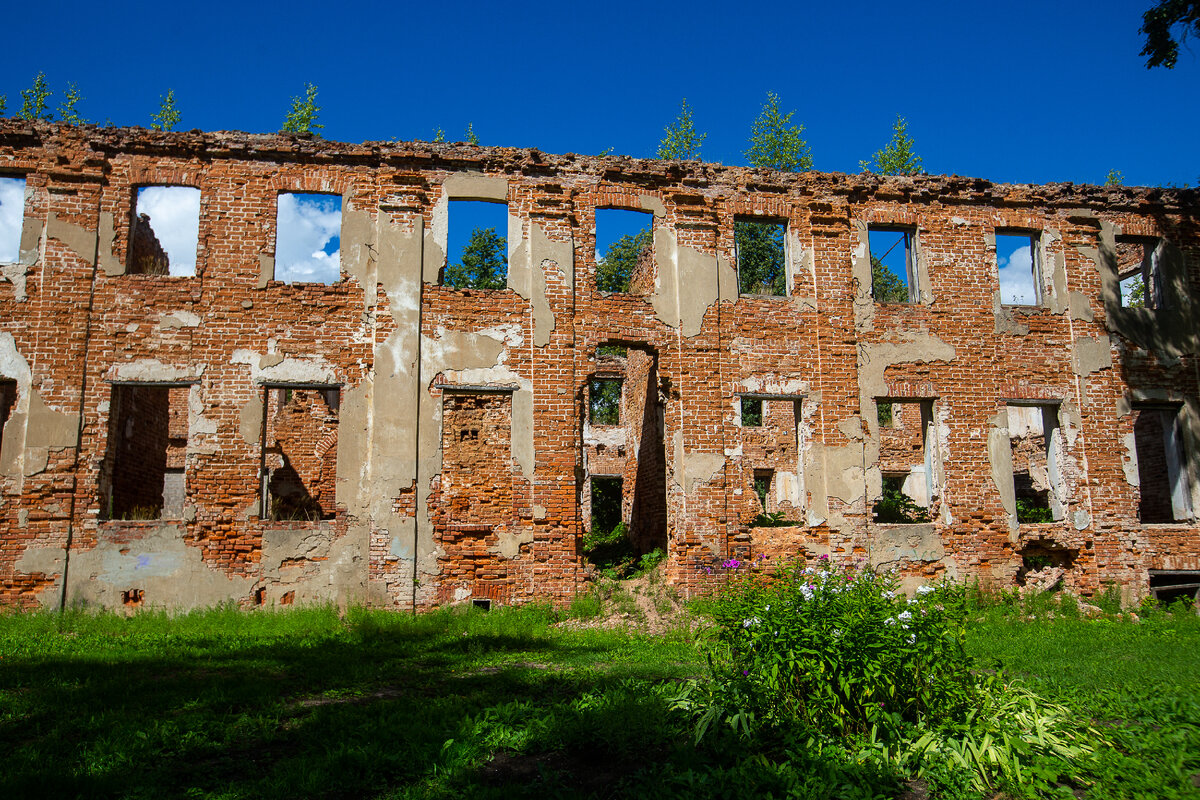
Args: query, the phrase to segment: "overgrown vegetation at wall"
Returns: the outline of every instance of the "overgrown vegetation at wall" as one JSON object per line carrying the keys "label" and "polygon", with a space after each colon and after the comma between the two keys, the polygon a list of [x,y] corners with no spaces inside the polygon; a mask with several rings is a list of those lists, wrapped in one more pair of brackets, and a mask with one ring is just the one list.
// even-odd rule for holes
{"label": "overgrown vegetation at wall", "polygon": [[[722,626],[715,636],[677,628],[655,637],[628,630],[579,629],[568,613],[538,606],[490,611],[446,610],[419,616],[353,609],[343,616],[331,608],[249,613],[230,608],[184,615],[32,614],[0,616],[0,797],[49,797],[648,797],[973,798],[990,797],[1183,798],[1200,796],[1200,618],[1147,608],[1137,623],[1128,614],[1079,619],[1071,604],[941,589],[915,598],[888,597],[889,580],[869,573],[801,570],[742,582],[745,565],[725,569],[730,589],[710,609]],[[837,686],[805,692],[772,673],[772,664],[792,663],[774,637],[775,624],[796,648],[795,676],[812,678],[813,657],[846,679],[845,687],[869,693],[894,685],[881,709]],[[715,696],[739,686],[762,702],[753,720],[715,719],[696,744],[696,716],[706,685]],[[803,636],[836,630],[838,646],[802,646]],[[885,653],[881,643],[901,648],[914,665]],[[840,703],[851,711],[844,724],[830,714]],[[805,721],[792,729],[775,723],[788,715]],[[980,792],[979,775],[1001,788]],[[964,710],[963,692],[982,699]],[[686,696],[680,690],[685,680],[699,681]],[[1023,686],[1003,676],[1021,674]]]}

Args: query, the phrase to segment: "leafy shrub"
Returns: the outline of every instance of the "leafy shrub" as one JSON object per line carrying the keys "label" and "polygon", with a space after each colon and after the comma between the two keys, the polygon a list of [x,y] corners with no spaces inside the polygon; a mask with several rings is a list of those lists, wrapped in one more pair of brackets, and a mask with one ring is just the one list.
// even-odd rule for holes
{"label": "leafy shrub", "polygon": [[637,563],[637,556],[628,535],[627,526],[622,521],[610,530],[594,528],[583,536],[583,552],[588,561],[597,567],[602,574],[609,578],[618,579],[627,576],[633,572]]}
{"label": "leafy shrub", "polygon": [[873,505],[874,521],[882,523],[921,523],[930,521],[929,511],[918,504],[902,490],[902,480],[887,477],[884,481],[882,497]]}
{"label": "leafy shrub", "polygon": [[1053,512],[1047,504],[1041,501],[1018,497],[1016,501],[1017,518],[1020,523],[1045,523],[1054,521]]}
{"label": "leafy shrub", "polygon": [[862,733],[876,729],[893,730],[903,724],[961,716],[974,700],[972,664],[964,650],[965,620],[964,591],[947,586],[936,589],[925,587],[911,601],[897,594],[895,580],[866,568],[838,569],[823,556],[817,568],[786,565],[772,575],[750,574],[733,580],[714,605],[720,650],[713,662],[713,681],[706,697],[683,697],[681,706],[703,709],[696,726],[699,739],[714,722],[722,721],[745,733],[756,727],[782,728],[798,724],[823,735]]}
{"label": "leafy shrub", "polygon": [[796,521],[786,519],[784,512],[778,511],[776,512],[765,512],[758,515],[751,521],[750,527],[787,527],[797,525]]}

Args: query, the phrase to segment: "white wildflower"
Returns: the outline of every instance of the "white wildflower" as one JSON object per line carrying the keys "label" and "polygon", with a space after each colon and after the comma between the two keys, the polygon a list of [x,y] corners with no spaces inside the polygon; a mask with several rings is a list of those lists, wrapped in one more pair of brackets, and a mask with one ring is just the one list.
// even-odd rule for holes
{"label": "white wildflower", "polygon": [[893,618],[888,617],[884,622],[885,625],[894,625],[896,621],[894,618]]}
{"label": "white wildflower", "polygon": [[758,617],[752,617],[743,620],[743,627],[748,629],[749,628],[757,626],[762,622]]}
{"label": "white wildflower", "polygon": [[899,620],[907,622],[912,619],[912,615],[910,611],[905,610],[896,616]]}
{"label": "white wildflower", "polygon": [[895,593],[891,591],[884,591],[881,595],[883,599],[887,599],[890,600],[895,598]]}
{"label": "white wildflower", "polygon": [[928,585],[921,585],[916,590],[917,594],[924,595],[932,593],[937,590],[933,587]]}
{"label": "white wildflower", "polygon": [[916,640],[916,638],[915,634],[909,636],[908,640],[907,640],[909,644],[914,644]]}

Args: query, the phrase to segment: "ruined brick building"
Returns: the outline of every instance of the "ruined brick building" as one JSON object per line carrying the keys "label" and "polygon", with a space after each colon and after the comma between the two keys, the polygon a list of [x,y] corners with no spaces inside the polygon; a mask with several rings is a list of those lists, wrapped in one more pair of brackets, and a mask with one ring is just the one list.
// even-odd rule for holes
{"label": "ruined brick building", "polygon": [[[598,490],[620,498],[619,512],[639,550],[664,547],[668,577],[687,594],[701,590],[724,558],[823,554],[891,566],[912,582],[945,575],[1009,586],[1046,567],[1062,568],[1065,587],[1087,596],[1116,581],[1130,597],[1200,582],[1200,374],[1196,300],[1200,287],[1200,196],[1193,190],[1001,185],[978,179],[802,173],[431,143],[338,144],[304,137],[64,126],[0,120],[0,177],[20,189],[19,242],[0,266],[0,602],[9,606],[279,604],[332,600],[401,608],[472,601],[568,600],[587,580],[579,545]],[[507,205],[507,289],[466,289],[443,284],[451,206],[462,199]],[[336,276],[325,283],[290,280],[276,269],[278,206],[293,192],[332,195],[340,213]],[[598,209],[644,211],[653,236],[625,292],[601,292],[596,285]],[[197,197],[195,267],[178,275],[138,199],[144,187],[186,187]],[[749,286],[739,280],[738,223],[772,226],[785,243],[778,283]],[[900,297],[885,301],[873,288],[874,236],[893,235],[905,260]],[[1026,293],[1006,297],[996,242],[1019,239]]]}

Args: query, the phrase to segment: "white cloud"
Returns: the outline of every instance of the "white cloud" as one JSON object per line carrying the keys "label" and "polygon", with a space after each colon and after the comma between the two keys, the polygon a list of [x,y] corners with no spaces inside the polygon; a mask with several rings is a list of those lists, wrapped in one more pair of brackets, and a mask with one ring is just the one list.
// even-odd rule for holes
{"label": "white cloud", "polygon": [[153,232],[167,254],[169,262],[169,274],[173,276],[193,276],[195,272],[200,208],[200,190],[194,187],[174,186],[147,186],[139,189],[137,199],[137,213],[148,215]]}
{"label": "white cloud", "polygon": [[2,177],[0,181],[0,263],[16,263],[19,259],[20,239],[23,220],[25,179],[21,178]]}
{"label": "white cloud", "polygon": [[997,257],[1002,303],[1016,305],[1035,305],[1039,301],[1033,277],[1032,249],[1030,239],[1023,237],[997,237]]}
{"label": "white cloud", "polygon": [[279,195],[278,205],[275,279],[287,282],[316,282],[330,284],[340,280],[340,255],[341,200],[340,196],[289,193]]}

